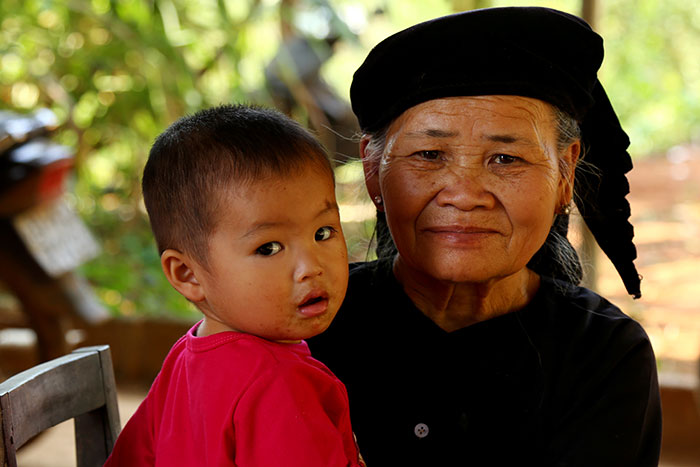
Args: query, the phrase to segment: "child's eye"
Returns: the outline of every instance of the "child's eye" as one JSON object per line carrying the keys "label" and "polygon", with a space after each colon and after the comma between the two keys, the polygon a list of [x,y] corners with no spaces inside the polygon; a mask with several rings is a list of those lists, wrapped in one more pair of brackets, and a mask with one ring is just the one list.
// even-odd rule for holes
{"label": "child's eye", "polygon": [[317,241],[321,241],[328,240],[336,230],[332,227],[328,226],[324,226],[317,230],[315,234],[315,240]]}
{"label": "child's eye", "polygon": [[270,256],[274,255],[278,253],[283,249],[282,245],[278,242],[269,242],[257,248],[256,253],[265,256]]}

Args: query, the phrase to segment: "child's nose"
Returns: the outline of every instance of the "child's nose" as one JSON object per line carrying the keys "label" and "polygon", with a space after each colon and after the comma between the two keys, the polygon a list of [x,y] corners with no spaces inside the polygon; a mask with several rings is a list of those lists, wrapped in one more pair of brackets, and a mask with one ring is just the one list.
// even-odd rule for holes
{"label": "child's nose", "polygon": [[294,275],[297,282],[301,282],[320,275],[323,273],[322,265],[317,256],[311,252],[303,252],[299,255]]}

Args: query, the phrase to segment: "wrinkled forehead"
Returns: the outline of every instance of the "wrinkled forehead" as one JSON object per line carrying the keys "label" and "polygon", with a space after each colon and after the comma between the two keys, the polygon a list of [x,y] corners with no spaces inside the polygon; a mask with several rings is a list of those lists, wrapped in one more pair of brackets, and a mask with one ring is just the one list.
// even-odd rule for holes
{"label": "wrinkled forehead", "polygon": [[388,126],[387,133],[387,151],[399,139],[447,139],[455,137],[480,139],[485,138],[493,140],[499,139],[506,143],[509,139],[530,140],[540,142],[550,136],[554,136],[554,113],[551,105],[538,99],[516,96],[489,95],[485,96],[453,97],[430,100],[411,107],[405,111]]}

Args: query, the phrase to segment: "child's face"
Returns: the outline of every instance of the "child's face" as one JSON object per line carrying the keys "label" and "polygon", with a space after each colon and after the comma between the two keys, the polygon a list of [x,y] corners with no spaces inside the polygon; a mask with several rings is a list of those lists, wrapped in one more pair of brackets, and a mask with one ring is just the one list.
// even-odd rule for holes
{"label": "child's face", "polygon": [[234,189],[223,197],[217,229],[210,237],[208,272],[199,267],[195,273],[206,298],[198,304],[205,316],[198,335],[204,335],[231,330],[254,334],[267,339],[281,341],[299,341],[321,333],[328,327],[338,310],[346,292],[348,275],[347,252],[336,201],[333,180],[327,172],[310,165],[305,169],[289,177],[277,177],[254,182],[244,187]]}

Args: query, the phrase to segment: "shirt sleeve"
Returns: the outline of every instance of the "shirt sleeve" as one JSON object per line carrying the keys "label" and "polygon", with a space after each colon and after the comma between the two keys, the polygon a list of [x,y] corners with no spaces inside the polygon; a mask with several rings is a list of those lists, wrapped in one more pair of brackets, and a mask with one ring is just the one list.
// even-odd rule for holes
{"label": "shirt sleeve", "polygon": [[598,359],[596,371],[589,373],[579,387],[572,390],[569,409],[559,415],[560,424],[554,427],[552,438],[544,465],[558,466],[645,467],[657,466],[660,452],[661,428],[661,409],[655,359],[651,345],[645,333],[637,323],[632,323],[621,335],[617,335],[609,346],[604,358]]}
{"label": "shirt sleeve", "polygon": [[152,448],[153,443],[147,414],[149,398],[146,398],[140,405],[125,426],[119,435],[111,454],[104,465],[106,467],[143,467],[155,465],[155,460]]}
{"label": "shirt sleeve", "polygon": [[357,466],[357,456],[350,426],[347,396],[341,383],[320,369],[310,366],[284,363],[266,371],[246,390],[234,413],[235,447],[235,464],[240,467],[260,466],[303,467]]}

